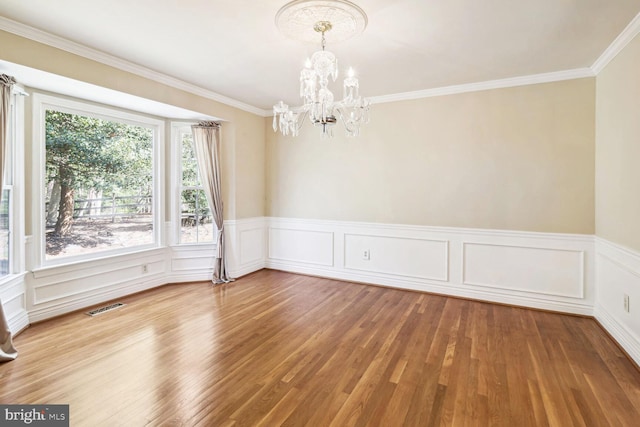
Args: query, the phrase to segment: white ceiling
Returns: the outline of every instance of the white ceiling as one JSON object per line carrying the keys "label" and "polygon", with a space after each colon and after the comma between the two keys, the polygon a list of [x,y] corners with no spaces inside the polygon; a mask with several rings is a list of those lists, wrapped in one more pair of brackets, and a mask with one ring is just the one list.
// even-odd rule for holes
{"label": "white ceiling", "polygon": [[[344,42],[328,46],[338,57],[341,67],[353,66],[360,78],[361,93],[366,96],[380,96],[435,88],[590,67],[640,11],[640,0],[359,0],[353,1],[368,14],[368,25],[363,34]],[[298,104],[298,77],[305,58],[320,46],[291,41],[280,34],[274,24],[275,14],[288,0],[1,0],[0,15],[10,19],[159,72],[261,109],[268,109],[281,99],[292,105]],[[334,92],[341,93],[339,85]]]}

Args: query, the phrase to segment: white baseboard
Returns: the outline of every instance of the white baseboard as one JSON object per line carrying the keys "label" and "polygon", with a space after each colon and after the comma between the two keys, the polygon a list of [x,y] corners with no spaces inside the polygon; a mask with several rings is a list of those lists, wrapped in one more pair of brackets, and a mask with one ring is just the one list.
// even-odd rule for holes
{"label": "white baseboard", "polygon": [[266,231],[267,219],[263,217],[225,221],[225,240],[227,248],[226,252],[227,258],[227,267],[229,275],[235,278],[243,276],[259,270],[265,267],[266,259],[266,250],[267,240]]}
{"label": "white baseboard", "polygon": [[600,306],[596,305],[594,312],[594,316],[597,320],[618,343],[635,362],[640,366],[640,341],[636,335],[630,331],[623,324],[619,323],[615,316],[609,313],[607,310]]}
{"label": "white baseboard", "polygon": [[346,280],[528,307],[592,316],[595,291],[593,263],[594,255],[593,236],[513,231],[329,221],[276,218],[269,218],[267,225],[267,255],[265,266],[274,269]]}
{"label": "white baseboard", "polygon": [[7,319],[9,326],[10,331],[15,335],[17,333],[25,329],[30,325],[30,321],[29,316],[26,310],[23,309],[18,312],[14,314],[14,316]]}
{"label": "white baseboard", "polygon": [[[11,303],[13,322],[21,328],[32,322],[36,322],[95,305],[134,293],[171,283],[179,283],[211,280],[213,271],[213,252],[216,245],[182,245],[160,248],[142,252],[103,259],[40,269],[27,275],[26,292],[22,291],[23,309],[28,315],[25,322],[23,315],[17,316],[18,308],[15,303]],[[225,222],[229,259],[228,266],[232,277],[239,277],[264,268],[265,264],[265,218],[250,218]]]}
{"label": "white baseboard", "polygon": [[62,299],[41,307],[36,306],[28,311],[29,321],[32,323],[41,321],[75,311],[83,309],[108,301],[164,285],[166,281],[164,277],[156,277],[155,279],[144,281],[135,280],[117,285],[112,285],[101,290],[89,292],[82,296],[74,296],[74,298],[66,300]]}
{"label": "white baseboard", "polygon": [[[225,222],[228,269],[232,277],[240,277],[265,268],[337,279],[554,311],[594,316],[639,365],[640,357],[640,254],[600,238],[584,235],[458,228],[279,218],[250,218]],[[12,330],[23,329],[30,322],[42,320],[164,284],[211,280],[213,245],[168,247],[155,252],[126,257],[114,264],[113,260],[82,265],[79,269],[68,266],[39,272],[22,282],[4,286],[4,298],[11,303],[9,319]],[[86,283],[88,277],[99,278],[104,282],[90,290],[78,288],[78,283]],[[624,312],[622,301],[623,294],[630,295],[631,313]],[[151,274],[143,275],[138,271],[142,262],[149,265]]]}
{"label": "white baseboard", "polygon": [[530,308],[591,316],[593,312],[591,305],[579,302],[556,301],[548,299],[540,299],[530,295],[518,295],[511,293],[479,290],[466,286],[453,287],[430,281],[413,281],[400,277],[383,277],[373,274],[356,274],[348,272],[321,268],[310,266],[293,265],[286,263],[275,262],[269,261],[266,267],[272,269],[295,273],[334,279],[358,283],[376,285],[409,290],[418,291],[447,296],[519,306]]}
{"label": "white baseboard", "polygon": [[171,247],[170,273],[167,281],[171,283],[204,280],[211,280],[213,272],[214,259],[213,258],[215,245],[185,245],[181,246],[175,246]]}
{"label": "white baseboard", "polygon": [[29,321],[26,306],[26,295],[25,274],[5,276],[0,284],[0,300],[2,303],[5,317],[9,325],[10,332],[15,333],[25,328],[29,325]]}
{"label": "white baseboard", "polygon": [[265,261],[259,261],[253,263],[242,266],[243,267],[231,270],[230,268],[229,273],[230,277],[235,278],[233,279],[239,278],[260,270],[265,268]]}
{"label": "white baseboard", "polygon": [[[636,363],[640,366],[640,253],[616,244],[605,239],[596,237],[596,268],[597,298],[594,311],[594,316],[600,323],[616,340]],[[630,300],[629,313],[624,310],[624,295],[628,295]]]}
{"label": "white baseboard", "polygon": [[27,289],[27,301],[26,305],[29,322],[37,322],[93,306],[111,300],[166,284],[170,275],[169,268],[172,253],[169,248],[158,248],[130,254],[39,269],[27,275],[26,281]]}
{"label": "white baseboard", "polygon": [[197,282],[204,281],[204,282],[212,280],[212,272],[205,273],[199,272],[191,274],[183,274],[185,273],[175,274],[175,273],[167,275],[163,284],[177,284],[184,283]]}

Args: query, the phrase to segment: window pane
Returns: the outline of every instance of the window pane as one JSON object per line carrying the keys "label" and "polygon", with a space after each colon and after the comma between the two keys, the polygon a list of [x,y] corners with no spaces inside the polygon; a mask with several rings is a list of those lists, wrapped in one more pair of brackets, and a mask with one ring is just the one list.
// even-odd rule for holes
{"label": "window pane", "polygon": [[152,209],[153,181],[152,153],[153,149],[153,131],[149,128],[115,121],[47,109],[45,117],[46,131],[46,179],[47,183],[45,200],[46,242],[46,260],[64,257],[146,245],[154,242]]}
{"label": "window pane", "polygon": [[10,221],[9,217],[10,209],[10,191],[5,189],[2,193],[2,199],[0,203],[0,277],[4,276],[10,273],[9,262],[10,264]]}
{"label": "window pane", "polygon": [[213,242],[215,228],[204,190],[200,189],[188,189],[182,191],[181,204],[181,228],[180,243],[209,243]]}
{"label": "window pane", "polygon": [[12,249],[11,240],[12,235],[11,230],[13,223],[10,218],[11,214],[12,204],[11,200],[12,192],[10,189],[14,181],[14,166],[13,155],[16,137],[16,128],[18,119],[16,109],[16,100],[18,95],[13,95],[10,99],[7,122],[8,126],[7,133],[7,139],[5,147],[3,187],[2,195],[0,205],[0,277],[8,275],[11,271],[10,264],[12,257],[11,253]]}
{"label": "window pane", "polygon": [[12,185],[13,183],[13,170],[14,166],[12,161],[13,157],[14,143],[16,136],[15,134],[16,130],[16,122],[17,118],[16,114],[15,99],[18,95],[14,95],[9,104],[8,119],[7,142],[5,148],[5,160],[3,182],[3,186]]}
{"label": "window pane", "polygon": [[182,182],[180,210],[180,243],[212,243],[214,240],[216,227],[213,220],[205,194],[200,181],[199,172],[193,144],[193,139],[191,131],[184,131],[180,133],[181,154],[181,172]]}
{"label": "window pane", "polygon": [[193,142],[191,133],[182,133],[182,185],[186,187],[195,186],[200,186],[199,176],[197,162],[193,145]]}

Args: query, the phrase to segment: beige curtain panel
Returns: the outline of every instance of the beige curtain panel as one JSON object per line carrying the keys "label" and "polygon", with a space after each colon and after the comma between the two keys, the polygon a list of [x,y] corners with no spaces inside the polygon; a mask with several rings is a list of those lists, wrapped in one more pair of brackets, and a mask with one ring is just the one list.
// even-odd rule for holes
{"label": "beige curtain panel", "polygon": [[[10,101],[11,89],[16,80],[12,77],[4,74],[0,74],[0,171],[0,200],[1,200],[5,161],[6,146],[8,135],[8,116]],[[12,335],[7,322],[1,300],[0,301],[0,362],[4,362],[14,360],[17,356],[17,351],[14,346],[12,340]]]}
{"label": "beige curtain panel", "polygon": [[220,169],[220,148],[219,133],[220,125],[214,122],[202,122],[192,127],[194,146],[200,177],[217,229],[214,270],[212,281],[216,284],[229,282],[234,280],[227,275],[224,236],[223,203],[221,190]]}

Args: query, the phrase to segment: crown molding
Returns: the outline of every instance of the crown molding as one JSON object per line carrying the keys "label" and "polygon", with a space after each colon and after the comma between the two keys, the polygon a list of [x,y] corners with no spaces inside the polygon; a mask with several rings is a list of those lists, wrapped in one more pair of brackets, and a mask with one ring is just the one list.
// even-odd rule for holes
{"label": "crown molding", "polygon": [[0,16],[0,29],[14,34],[91,60],[125,71],[177,89],[210,99],[241,110],[261,116],[266,117],[269,113],[262,109],[225,96],[142,66],[130,62],[117,57],[63,38],[4,17]]}
{"label": "crown molding", "polygon": [[594,63],[591,68],[596,75],[600,73],[608,64],[614,58],[619,54],[634,37],[640,33],[640,13],[634,17],[634,18],[600,56]]}
{"label": "crown molding", "polygon": [[536,84],[591,77],[596,77],[591,68],[580,68],[569,70],[531,75],[474,83],[448,86],[417,91],[370,97],[371,104],[382,103],[416,99],[480,91]]}
{"label": "crown molding", "polygon": [[[104,64],[160,83],[264,117],[273,116],[271,111],[256,107],[147,68],[46,32],[0,16],[0,29]],[[601,72],[612,59],[640,32],[640,12],[616,38],[594,63],[591,67],[553,72],[473,83],[441,87],[415,91],[370,97],[369,100],[374,104],[400,101],[504,88],[583,78],[594,77]]]}

